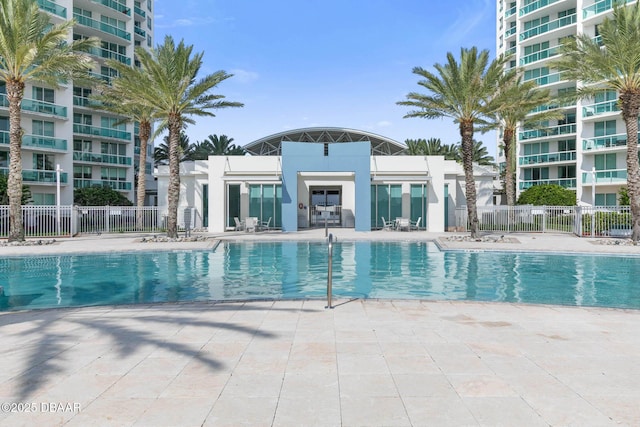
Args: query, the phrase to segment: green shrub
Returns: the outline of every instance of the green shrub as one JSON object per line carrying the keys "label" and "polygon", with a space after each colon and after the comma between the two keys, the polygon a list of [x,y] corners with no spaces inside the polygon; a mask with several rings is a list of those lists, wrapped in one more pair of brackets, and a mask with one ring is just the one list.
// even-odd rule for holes
{"label": "green shrub", "polygon": [[576,195],[574,191],[566,189],[558,185],[552,184],[547,185],[536,185],[529,188],[521,193],[517,201],[517,205],[555,206],[576,206]]}
{"label": "green shrub", "polygon": [[96,187],[84,188],[74,190],[74,204],[82,206],[131,206],[134,204],[121,193],[109,187],[95,186]]}

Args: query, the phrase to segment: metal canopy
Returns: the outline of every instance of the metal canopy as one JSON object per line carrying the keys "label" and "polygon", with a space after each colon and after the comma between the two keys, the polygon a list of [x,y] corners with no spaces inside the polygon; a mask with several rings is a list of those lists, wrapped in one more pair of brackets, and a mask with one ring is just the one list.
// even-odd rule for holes
{"label": "metal canopy", "polygon": [[314,127],[291,130],[271,135],[248,144],[243,147],[247,152],[253,155],[281,155],[281,142],[285,141],[292,142],[329,143],[354,142],[371,142],[371,155],[398,155],[403,153],[406,148],[405,145],[386,137],[363,131],[343,128],[323,127]]}

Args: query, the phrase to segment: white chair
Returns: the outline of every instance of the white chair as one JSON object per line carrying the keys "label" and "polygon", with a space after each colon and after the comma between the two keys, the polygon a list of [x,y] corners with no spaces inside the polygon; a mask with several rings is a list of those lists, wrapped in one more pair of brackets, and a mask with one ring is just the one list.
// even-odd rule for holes
{"label": "white chair", "polygon": [[239,218],[238,217],[234,217],[235,227],[235,231],[242,231],[245,229],[245,225],[244,221],[239,220]]}
{"label": "white chair", "polygon": [[415,223],[411,222],[410,226],[410,230],[419,230],[421,219],[421,217],[418,217],[417,221]]}
{"label": "white chair", "polygon": [[384,217],[380,217],[382,218],[383,228],[383,230],[388,231],[395,229],[395,222],[391,221],[386,221]]}
{"label": "white chair", "polygon": [[271,224],[272,217],[269,217],[268,221],[261,221],[259,226],[259,230],[264,231],[269,231],[270,227],[270,222]]}

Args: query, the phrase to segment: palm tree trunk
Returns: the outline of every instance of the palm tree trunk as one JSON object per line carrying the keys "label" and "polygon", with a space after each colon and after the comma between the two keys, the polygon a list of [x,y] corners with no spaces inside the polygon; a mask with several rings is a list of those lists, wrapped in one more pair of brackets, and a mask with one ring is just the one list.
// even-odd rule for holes
{"label": "palm tree trunk", "polygon": [[168,197],[167,237],[171,238],[178,238],[177,225],[177,213],[180,189],[179,160],[179,149],[181,122],[179,116],[171,115],[169,119],[168,130],[169,128],[169,174]]}
{"label": "palm tree trunk", "polygon": [[478,220],[476,202],[476,190],[473,169],[473,121],[462,121],[460,124],[460,131],[462,139],[461,143],[462,147],[463,166],[465,175],[465,183],[467,207],[471,236],[473,238],[478,238]]}
{"label": "palm tree trunk", "polygon": [[505,181],[505,187],[508,206],[515,206],[515,186],[513,162],[513,143],[514,131],[511,129],[504,129],[503,138],[503,144],[506,162]]}
{"label": "palm tree trunk", "polygon": [[632,217],[632,240],[637,243],[640,239],[640,170],[638,154],[638,117],[640,110],[640,95],[633,93],[621,93],[620,96],[622,115],[626,125],[627,139],[627,180],[628,192]]}
{"label": "palm tree trunk", "polygon": [[146,161],[147,155],[146,155],[148,140],[150,135],[151,125],[149,121],[142,121],[139,124],[140,152],[139,157],[137,192],[137,203],[136,224],[137,230],[143,230],[144,226],[144,204],[146,192]]}
{"label": "palm tree trunk", "polygon": [[9,102],[10,146],[10,151],[9,172],[7,186],[7,191],[9,199],[9,220],[10,228],[8,238],[8,242],[25,240],[21,207],[22,199],[22,172],[21,145],[23,133],[21,126],[21,102],[23,98],[25,84],[21,81],[17,81],[9,79],[6,82],[6,95]]}

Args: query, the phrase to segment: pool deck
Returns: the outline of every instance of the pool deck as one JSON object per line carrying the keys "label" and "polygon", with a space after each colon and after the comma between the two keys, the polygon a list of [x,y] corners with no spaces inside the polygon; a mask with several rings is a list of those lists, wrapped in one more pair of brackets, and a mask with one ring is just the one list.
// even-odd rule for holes
{"label": "pool deck", "polygon": [[[496,303],[390,300],[337,300],[333,309],[324,309],[325,301],[284,301],[275,302],[166,304],[25,311],[0,314],[1,359],[0,382],[0,425],[133,426],[293,426],[308,425],[331,426],[640,426],[640,331],[640,310],[630,310]],[[0,256],[166,249],[202,249],[212,247],[213,241],[180,243],[139,243],[139,236],[105,235],[61,240],[52,246],[0,247]],[[640,254],[640,246],[594,245],[591,240],[565,235],[513,234],[514,243],[464,242],[440,242],[441,246],[458,250],[513,250]],[[384,232],[358,233],[349,230],[331,229],[339,240],[432,240],[444,236],[425,232]],[[324,229],[294,233],[226,233],[220,237],[238,240],[324,239]]]}

